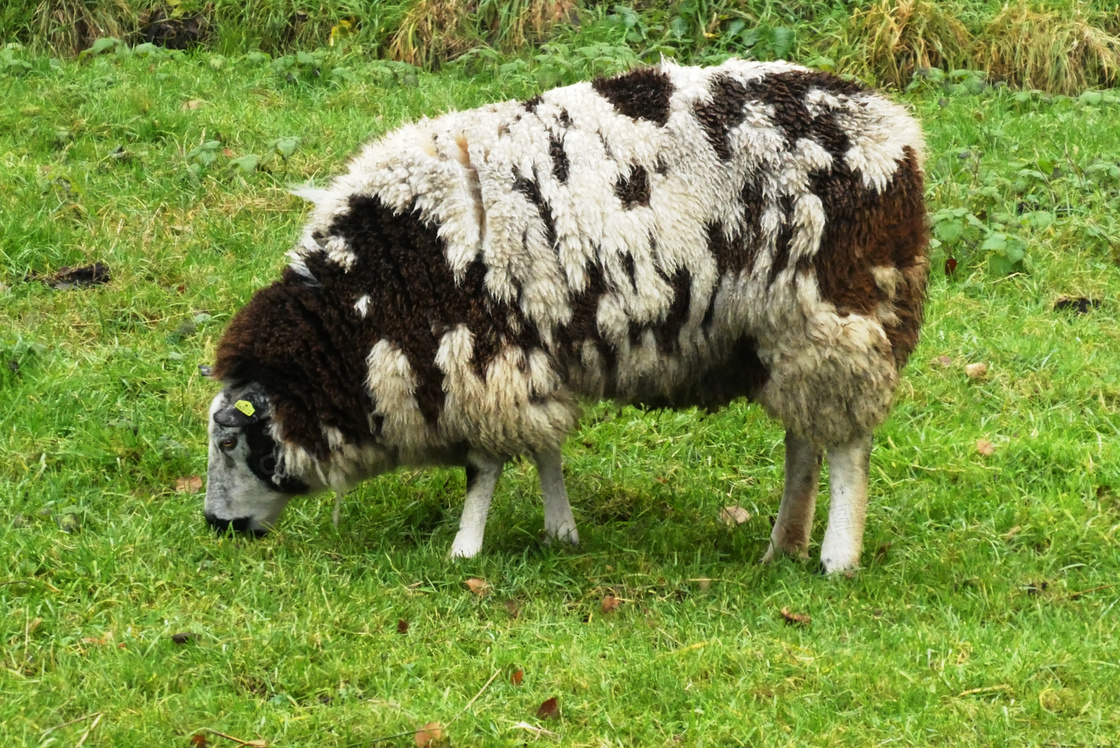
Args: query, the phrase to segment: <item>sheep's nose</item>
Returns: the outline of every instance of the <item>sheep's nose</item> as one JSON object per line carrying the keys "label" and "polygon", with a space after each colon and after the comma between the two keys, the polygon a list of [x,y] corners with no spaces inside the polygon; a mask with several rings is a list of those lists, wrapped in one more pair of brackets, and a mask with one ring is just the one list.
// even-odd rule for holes
{"label": "sheep's nose", "polygon": [[266,530],[250,529],[251,518],[247,517],[236,518],[231,520],[219,518],[211,513],[205,513],[205,518],[210,527],[219,535],[226,535],[231,528],[236,533],[242,535],[251,535],[255,537],[261,537],[268,533]]}

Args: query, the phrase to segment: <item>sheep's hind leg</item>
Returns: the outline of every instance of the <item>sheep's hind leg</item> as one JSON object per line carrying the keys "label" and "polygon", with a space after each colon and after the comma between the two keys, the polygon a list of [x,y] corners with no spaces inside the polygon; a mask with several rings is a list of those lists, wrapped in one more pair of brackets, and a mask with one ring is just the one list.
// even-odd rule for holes
{"label": "sheep's hind leg", "polygon": [[472,449],[468,454],[466,462],[467,485],[466,498],[461,518],[460,528],[455,538],[451,551],[451,558],[470,558],[476,555],[482,546],[484,532],[491,500],[505,463],[506,459]]}
{"label": "sheep's hind leg", "polygon": [[828,448],[830,483],[830,504],[828,525],[821,549],[821,563],[826,574],[858,568],[866,519],[868,495],[869,461],[872,441],[871,434],[856,438],[847,444]]}
{"label": "sheep's hind leg", "polygon": [[785,485],[777,519],[773,528],[769,547],[763,559],[763,563],[768,563],[780,556],[788,555],[804,559],[807,555],[816,503],[821,463],[821,452],[806,439],[787,430],[785,438]]}
{"label": "sheep's hind leg", "polygon": [[566,491],[562,469],[562,462],[560,449],[542,452],[534,453],[533,457],[538,469],[544,504],[544,530],[547,538],[565,541],[575,546],[580,541]]}

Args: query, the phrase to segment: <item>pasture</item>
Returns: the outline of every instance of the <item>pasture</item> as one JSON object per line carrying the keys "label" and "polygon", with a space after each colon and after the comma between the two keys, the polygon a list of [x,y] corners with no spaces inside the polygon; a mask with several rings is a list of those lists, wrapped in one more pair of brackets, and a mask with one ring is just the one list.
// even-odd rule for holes
{"label": "pasture", "polygon": [[[757,407],[741,402],[715,415],[593,406],[565,450],[568,487],[583,543],[576,549],[541,544],[542,507],[532,464],[509,465],[496,494],[483,554],[465,563],[447,560],[465,489],[462,470],[405,471],[369,482],[348,497],[336,532],[329,495],[293,503],[275,533],[257,543],[213,538],[201,518],[207,408],[216,386],[199,375],[231,313],[280,273],[307,209],[286,188],[335,174],[363,141],[422,115],[534,95],[541,87],[625,67],[607,53],[567,62],[471,58],[433,73],[345,54],[184,54],[110,46],[64,61],[8,48],[0,90],[0,741],[8,745],[237,745],[205,729],[272,746],[416,744],[410,732],[436,721],[454,745],[1109,745],[1120,738],[1120,100],[1112,90],[1058,97],[988,85],[975,73],[930,74],[899,95],[923,122],[929,143],[927,190],[936,239],[924,337],[906,370],[892,417],[876,435],[863,569],[852,576],[821,577],[811,562],[760,566],[782,482],[782,433]],[[57,274],[95,263],[107,267],[108,283]],[[727,506],[745,509],[746,521],[720,519]],[[827,501],[823,491],[814,546],[820,541]]]}

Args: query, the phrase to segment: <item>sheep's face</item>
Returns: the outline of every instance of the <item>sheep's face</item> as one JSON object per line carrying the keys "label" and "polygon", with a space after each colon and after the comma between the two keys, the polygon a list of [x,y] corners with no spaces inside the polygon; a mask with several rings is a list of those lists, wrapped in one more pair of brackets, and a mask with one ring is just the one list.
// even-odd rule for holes
{"label": "sheep's face", "polygon": [[208,478],[204,511],[207,522],[220,534],[232,529],[240,534],[264,535],[276,521],[284,507],[294,496],[309,492],[309,487],[298,479],[278,472],[279,448],[271,433],[271,412],[268,399],[259,386],[251,384],[246,386],[224,388],[214,399],[210,409]]}

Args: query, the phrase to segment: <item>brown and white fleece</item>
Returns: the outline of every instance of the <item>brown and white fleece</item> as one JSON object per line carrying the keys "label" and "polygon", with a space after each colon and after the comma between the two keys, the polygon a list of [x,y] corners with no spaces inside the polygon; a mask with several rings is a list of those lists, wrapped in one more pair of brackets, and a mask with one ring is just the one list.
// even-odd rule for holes
{"label": "brown and white fleece", "polygon": [[[460,460],[468,448],[496,455],[555,452],[577,423],[580,400],[604,398],[655,405],[717,408],[743,395],[759,402],[809,454],[865,441],[888,414],[899,371],[917,342],[928,269],[920,127],[902,108],[848,80],[789,64],[730,61],[711,69],[662,65],[545,92],[527,101],[500,103],[406,125],[371,144],[326,189],[302,191],[316,205],[281,280],[262,290],[234,317],[219,346],[213,375],[229,384],[256,383],[267,393],[282,474],[299,476],[310,485],[340,487],[399,465]],[[802,552],[799,536],[786,551]]]}

